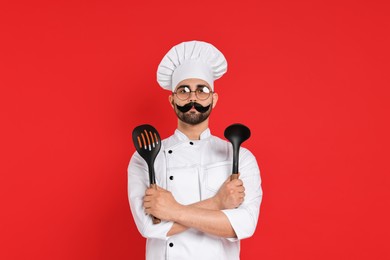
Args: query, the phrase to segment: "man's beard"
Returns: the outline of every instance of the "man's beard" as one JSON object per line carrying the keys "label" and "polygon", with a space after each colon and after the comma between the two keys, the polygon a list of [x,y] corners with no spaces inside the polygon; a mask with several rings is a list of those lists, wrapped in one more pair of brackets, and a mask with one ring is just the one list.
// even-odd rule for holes
{"label": "man's beard", "polygon": [[[208,106],[204,107],[197,103],[191,103],[191,108],[193,105],[198,112],[194,111],[181,112],[186,110],[176,104],[174,104],[175,111],[178,118],[182,121],[186,123],[191,125],[195,125],[199,124],[203,122],[210,116],[212,109],[212,107],[213,103],[212,103]],[[188,107],[189,104],[185,105]]]}

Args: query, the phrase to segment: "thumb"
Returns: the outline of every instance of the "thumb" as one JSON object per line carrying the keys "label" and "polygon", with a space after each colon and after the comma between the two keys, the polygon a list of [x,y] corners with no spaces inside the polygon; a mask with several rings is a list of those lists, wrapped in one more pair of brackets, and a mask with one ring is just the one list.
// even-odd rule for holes
{"label": "thumb", "polygon": [[231,178],[231,176],[229,175],[225,182],[226,183],[230,182]]}
{"label": "thumb", "polygon": [[232,181],[239,179],[240,175],[240,173],[236,173],[238,174],[231,174],[230,179]]}

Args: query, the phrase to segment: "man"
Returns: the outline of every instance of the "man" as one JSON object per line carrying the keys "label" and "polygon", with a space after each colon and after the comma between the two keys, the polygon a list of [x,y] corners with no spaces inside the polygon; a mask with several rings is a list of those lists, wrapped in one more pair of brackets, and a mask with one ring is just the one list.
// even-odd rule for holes
{"label": "man", "polygon": [[[217,103],[219,95],[214,92],[214,81],[222,76],[227,71],[227,63],[222,53],[209,43],[193,41],[174,46],[165,56],[158,67],[157,80],[161,87],[171,91],[169,101],[178,118],[178,125],[174,135],[162,141],[162,146],[155,163],[157,189],[149,188],[148,171],[147,165],[137,152],[133,155],[128,168],[128,192],[132,213],[139,232],[147,238],[146,251],[146,259],[155,260],[163,259],[230,260],[239,260],[240,240],[251,236],[256,228],[262,196],[261,181],[257,164],[253,155],[245,148],[240,149],[240,179],[230,180],[232,165],[232,147],[230,143],[212,135],[208,127],[210,113]],[[151,215],[161,219],[162,223],[156,224],[152,223]]]}

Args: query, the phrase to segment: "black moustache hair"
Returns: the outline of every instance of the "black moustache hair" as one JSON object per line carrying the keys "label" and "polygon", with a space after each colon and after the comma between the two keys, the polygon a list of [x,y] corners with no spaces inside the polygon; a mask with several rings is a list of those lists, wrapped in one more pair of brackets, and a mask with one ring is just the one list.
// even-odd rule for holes
{"label": "black moustache hair", "polygon": [[207,106],[203,106],[195,102],[191,102],[184,105],[185,106],[180,106],[176,104],[177,109],[183,113],[188,112],[193,106],[198,112],[203,113],[204,113],[208,111],[211,105],[211,104]]}

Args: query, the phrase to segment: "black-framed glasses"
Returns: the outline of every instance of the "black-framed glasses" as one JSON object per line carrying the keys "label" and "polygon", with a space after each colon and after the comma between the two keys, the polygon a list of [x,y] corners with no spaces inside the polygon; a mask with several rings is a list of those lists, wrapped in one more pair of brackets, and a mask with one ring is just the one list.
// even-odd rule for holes
{"label": "black-framed glasses", "polygon": [[187,100],[190,96],[192,92],[194,92],[196,97],[200,100],[204,100],[208,99],[213,92],[205,85],[198,85],[196,89],[197,90],[192,91],[188,85],[183,85],[179,87],[178,87],[176,91],[177,92],[172,92],[181,100]]}

